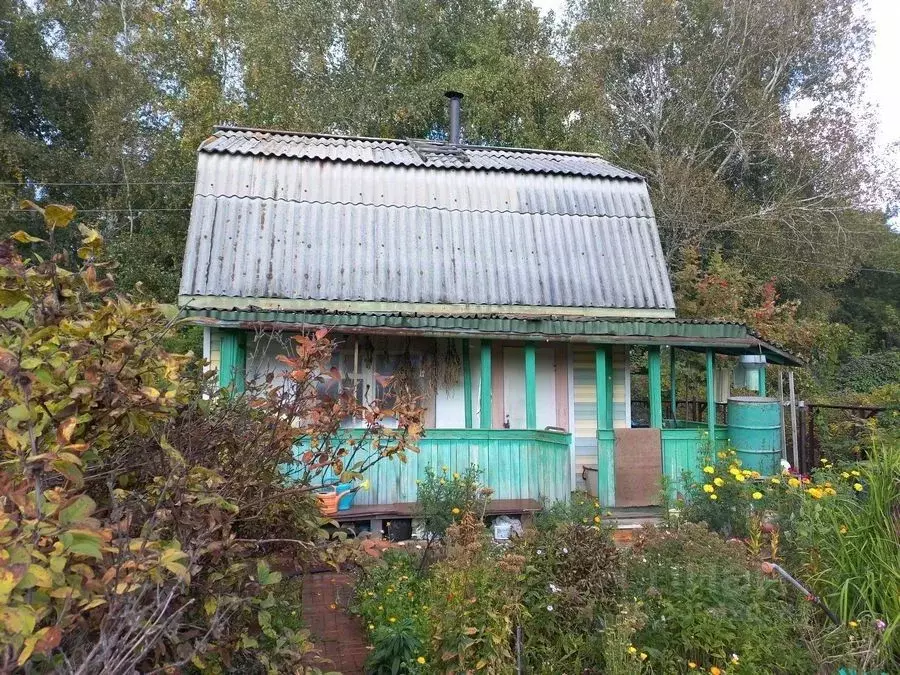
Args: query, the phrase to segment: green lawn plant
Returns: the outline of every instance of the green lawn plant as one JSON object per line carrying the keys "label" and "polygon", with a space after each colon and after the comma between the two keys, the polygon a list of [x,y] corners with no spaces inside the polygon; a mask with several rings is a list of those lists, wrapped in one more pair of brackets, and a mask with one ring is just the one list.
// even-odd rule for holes
{"label": "green lawn plant", "polygon": [[419,515],[423,520],[427,536],[429,540],[442,538],[450,525],[461,520],[466,513],[476,514],[479,518],[483,517],[491,490],[481,484],[480,479],[483,472],[475,465],[471,465],[462,472],[451,472],[447,466],[443,466],[438,469],[429,465],[425,470],[425,478],[419,481],[417,502]]}

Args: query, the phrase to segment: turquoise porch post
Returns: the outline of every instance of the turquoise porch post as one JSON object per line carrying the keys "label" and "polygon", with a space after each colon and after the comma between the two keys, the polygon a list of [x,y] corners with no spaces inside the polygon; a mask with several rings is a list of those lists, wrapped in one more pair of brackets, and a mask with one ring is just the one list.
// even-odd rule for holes
{"label": "turquoise porch post", "polygon": [[670,374],[670,402],[673,425],[677,427],[677,407],[676,384],[676,371],[675,348],[673,346],[669,348]]}
{"label": "turquoise porch post", "polygon": [[470,344],[468,339],[462,339],[462,360],[463,378],[464,400],[464,410],[465,428],[470,430],[473,426],[473,403],[472,378],[470,356]]}
{"label": "turquoise porch post", "polygon": [[659,346],[649,346],[648,351],[649,413],[650,428],[662,428],[662,396],[661,373],[661,354]]}
{"label": "turquoise porch post", "polygon": [[766,364],[762,363],[759,369],[758,390],[758,394],[761,398],[766,396]]}
{"label": "turquoise porch post", "polygon": [[597,430],[612,430],[613,414],[611,384],[611,356],[609,347],[605,345],[596,347],[595,358],[596,390],[597,420]]}
{"label": "turquoise porch post", "polygon": [[709,448],[711,454],[715,454],[715,434],[716,412],[715,399],[714,376],[714,353],[712,349],[706,349],[706,390],[708,426]]}
{"label": "turquoise porch post", "polygon": [[525,368],[525,386],[526,408],[526,427],[529,429],[536,429],[537,425],[536,378],[536,346],[532,343],[527,343],[524,348]]}
{"label": "turquoise porch post", "polygon": [[221,335],[221,354],[218,374],[220,388],[233,388],[235,395],[245,392],[246,360],[245,335],[243,331],[232,329],[223,329]]}
{"label": "turquoise porch post", "polygon": [[491,380],[492,374],[491,351],[492,344],[489,340],[482,339],[480,353],[480,428],[484,429],[488,429],[492,428],[492,403]]}
{"label": "turquoise porch post", "polygon": [[606,507],[615,507],[615,440],[613,428],[612,361],[612,351],[608,345],[600,345],[596,347],[595,356],[596,413],[597,423],[597,495],[601,504]]}

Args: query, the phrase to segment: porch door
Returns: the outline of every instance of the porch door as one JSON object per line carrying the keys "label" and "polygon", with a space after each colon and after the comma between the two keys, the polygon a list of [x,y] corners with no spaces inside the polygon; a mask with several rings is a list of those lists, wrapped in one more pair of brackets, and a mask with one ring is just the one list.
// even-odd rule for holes
{"label": "porch door", "polygon": [[619,428],[614,430],[615,500],[616,507],[633,507],[659,505],[660,478],[662,473],[661,429],[657,428]]}

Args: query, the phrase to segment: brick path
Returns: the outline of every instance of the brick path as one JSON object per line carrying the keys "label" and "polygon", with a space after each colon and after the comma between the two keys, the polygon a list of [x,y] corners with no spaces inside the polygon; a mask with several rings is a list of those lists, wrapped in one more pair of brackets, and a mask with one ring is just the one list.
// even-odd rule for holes
{"label": "brick path", "polygon": [[352,596],[353,586],[352,580],[348,575],[335,573],[320,573],[304,576],[302,604],[304,618],[323,657],[332,662],[325,666],[347,675],[364,675],[363,664],[368,654],[366,638],[362,627],[357,617],[350,616],[346,609]]}

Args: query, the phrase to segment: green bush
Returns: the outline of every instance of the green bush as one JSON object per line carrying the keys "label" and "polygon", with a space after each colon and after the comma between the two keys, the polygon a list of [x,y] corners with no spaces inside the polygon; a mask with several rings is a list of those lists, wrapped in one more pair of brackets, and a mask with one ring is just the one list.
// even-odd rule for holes
{"label": "green bush", "polygon": [[425,470],[425,479],[420,481],[417,498],[419,514],[423,519],[428,538],[442,538],[452,523],[457,522],[467,513],[475,513],[479,518],[483,517],[490,490],[482,486],[480,482],[481,471],[473,464],[463,473],[450,473],[446,466],[437,471],[429,465]]}
{"label": "green bush", "polygon": [[627,596],[637,598],[644,617],[643,625],[635,632],[633,650],[637,655],[646,654],[646,664],[654,673],[687,672],[690,662],[708,670],[715,667],[731,673],[803,673],[812,671],[811,658],[800,644],[802,624],[793,617],[794,611],[782,596],[783,588],[779,583],[747,569],[742,544],[726,542],[702,525],[686,523],[676,530],[644,529],[638,536],[625,562]]}
{"label": "green bush", "polygon": [[574,491],[567,500],[558,500],[549,505],[545,504],[543,509],[534,518],[534,527],[541,531],[554,531],[559,525],[567,524],[600,525],[604,511],[597,499],[584,491]]}
{"label": "green bush", "polygon": [[361,616],[367,628],[373,651],[367,662],[367,672],[378,674],[385,673],[416,673],[420,667],[419,658],[424,659],[425,645],[430,634],[427,613],[427,582],[419,572],[416,558],[406,552],[388,550],[385,555],[366,570],[356,587],[353,610]]}
{"label": "green bush", "polygon": [[520,583],[523,609],[521,619],[523,629],[526,664],[532,672],[539,672],[545,664],[564,664],[568,672],[582,672],[603,662],[603,643],[596,639],[597,632],[604,628],[603,614],[612,608],[621,585],[621,571],[618,552],[608,528],[562,522],[556,528],[532,531],[514,546],[513,552],[526,560]]}

